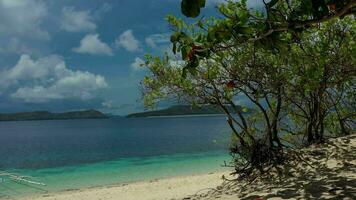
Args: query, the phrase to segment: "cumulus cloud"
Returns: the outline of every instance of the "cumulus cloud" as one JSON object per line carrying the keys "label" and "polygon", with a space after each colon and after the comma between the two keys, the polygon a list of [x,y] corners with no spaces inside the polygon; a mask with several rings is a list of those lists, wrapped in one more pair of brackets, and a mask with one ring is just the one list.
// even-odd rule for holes
{"label": "cumulus cloud", "polygon": [[135,37],[132,30],[127,30],[121,34],[115,41],[115,43],[117,47],[122,47],[126,49],[127,51],[134,52],[140,51],[142,50],[140,47],[140,43]]}
{"label": "cumulus cloud", "polygon": [[145,41],[148,46],[152,48],[157,48],[158,45],[165,44],[169,43],[170,34],[166,33],[167,34],[155,34],[149,35],[149,36],[145,38]]}
{"label": "cumulus cloud", "polygon": [[64,7],[62,10],[61,29],[66,30],[64,31],[75,32],[88,31],[95,30],[97,26],[96,25],[93,21],[93,19],[91,16],[89,11],[75,11],[73,7]]}
{"label": "cumulus cloud", "polygon": [[131,67],[134,71],[138,71],[143,69],[142,66],[145,62],[141,58],[137,57],[136,57],[134,61],[131,65]]}
{"label": "cumulus cloud", "polygon": [[0,40],[0,54],[5,53],[25,54],[39,54],[39,50],[31,47],[19,39],[20,38],[12,37],[14,38],[3,39],[5,40]]}
{"label": "cumulus cloud", "polygon": [[48,12],[46,4],[42,1],[36,0],[0,0],[0,35],[4,36],[19,36],[41,40],[48,40],[50,37],[47,31],[41,29],[41,25],[43,20],[47,15]]}
{"label": "cumulus cloud", "polygon": [[111,56],[113,55],[112,50],[108,45],[100,40],[98,34],[87,34],[80,42],[80,43],[79,47],[74,48],[73,51],[79,53],[85,54],[100,55],[107,55]]}
{"label": "cumulus cloud", "polygon": [[108,87],[105,79],[103,76],[97,75],[84,71],[75,71],[67,68],[66,64],[60,56],[53,55],[35,60],[31,59],[31,57],[27,55],[22,55],[17,64],[13,67],[4,71],[0,72],[0,82],[1,86],[0,91],[10,93],[10,97],[30,103],[37,103],[48,102],[52,100],[67,99],[76,99],[87,100],[95,97],[95,92]]}

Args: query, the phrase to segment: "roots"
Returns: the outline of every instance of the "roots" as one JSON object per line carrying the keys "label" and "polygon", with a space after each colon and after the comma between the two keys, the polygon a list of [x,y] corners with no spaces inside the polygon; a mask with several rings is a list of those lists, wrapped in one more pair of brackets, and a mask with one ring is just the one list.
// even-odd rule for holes
{"label": "roots", "polygon": [[249,146],[245,147],[237,146],[230,148],[231,154],[233,156],[233,160],[235,169],[235,173],[237,174],[239,179],[250,178],[253,173],[257,172],[258,174],[262,174],[266,172],[271,168],[275,166],[283,164],[287,159],[287,157],[284,152],[282,148],[272,146],[272,147],[259,140],[253,144]]}

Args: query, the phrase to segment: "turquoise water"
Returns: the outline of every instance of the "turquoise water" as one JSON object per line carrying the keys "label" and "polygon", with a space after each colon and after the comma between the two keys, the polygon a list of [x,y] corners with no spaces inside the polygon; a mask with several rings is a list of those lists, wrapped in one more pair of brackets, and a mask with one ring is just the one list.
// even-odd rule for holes
{"label": "turquoise water", "polygon": [[101,186],[176,176],[211,172],[227,169],[220,166],[231,158],[227,154],[227,149],[229,133],[224,117],[208,117],[169,118],[149,119],[120,119],[56,121],[10,122],[0,123],[0,163],[3,169],[10,172],[32,177],[32,180],[45,183],[46,186],[27,185],[15,183],[5,179],[0,185],[0,197],[15,197],[40,194],[98,186]]}
{"label": "turquoise water", "polygon": [[147,180],[193,174],[212,172],[226,169],[221,166],[224,161],[228,161],[230,158],[226,152],[210,152],[195,154],[181,154],[166,156],[158,156],[142,158],[130,158],[76,166],[66,167],[52,168],[33,170],[13,170],[10,172],[18,173],[22,175],[34,177],[32,180],[42,182],[48,184],[45,186],[25,185],[7,181],[0,184],[1,195],[5,197],[17,197],[29,195],[35,195],[61,191],[85,188],[97,186],[101,186],[138,181]]}

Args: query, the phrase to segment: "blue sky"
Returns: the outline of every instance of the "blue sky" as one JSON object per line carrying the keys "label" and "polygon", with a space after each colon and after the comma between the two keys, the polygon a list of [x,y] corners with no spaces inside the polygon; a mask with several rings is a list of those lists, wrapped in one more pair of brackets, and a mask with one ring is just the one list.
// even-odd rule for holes
{"label": "blue sky", "polygon": [[[0,0],[0,112],[13,112],[38,110],[61,111],[85,109],[92,108],[111,113],[122,114],[143,110],[139,83],[146,72],[138,66],[144,54],[149,53],[158,55],[168,49],[170,29],[164,19],[167,14],[172,14],[180,16],[180,0],[58,0],[54,1],[36,0]],[[208,6],[204,10],[205,15],[215,15],[214,5],[222,0],[208,0]]]}

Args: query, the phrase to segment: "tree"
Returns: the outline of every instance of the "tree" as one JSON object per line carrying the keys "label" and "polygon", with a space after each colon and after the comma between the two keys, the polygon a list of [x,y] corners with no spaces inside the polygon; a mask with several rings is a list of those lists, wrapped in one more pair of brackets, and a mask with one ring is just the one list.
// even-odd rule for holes
{"label": "tree", "polygon": [[[260,0],[264,3],[264,7],[266,14],[266,18],[264,19],[259,18],[260,22],[266,24],[267,28],[262,35],[267,36],[275,32],[279,32],[289,30],[296,30],[306,28],[310,26],[336,18],[347,16],[356,12],[355,8],[356,4],[356,0],[294,0],[290,1],[282,0]],[[199,16],[201,8],[205,7],[206,0],[181,0],[181,11],[185,16],[194,18]],[[254,14],[250,12],[249,14],[252,18]]]}
{"label": "tree", "polygon": [[[346,16],[352,9],[340,15],[345,19],[338,19],[328,7],[328,17],[311,14],[312,18],[298,16],[306,22],[318,19],[321,23],[317,26],[306,26],[270,32],[267,30],[276,30],[274,24],[282,28],[285,24],[279,24],[284,12],[291,16],[305,1],[294,1],[293,5],[285,1],[270,1],[267,13],[248,10],[245,1],[237,2],[229,2],[218,7],[224,18],[203,18],[192,24],[187,24],[181,19],[171,16],[166,17],[174,33],[171,35],[172,53],[167,53],[162,57],[147,55],[145,64],[152,73],[144,78],[143,87],[145,104],[150,107],[162,99],[172,98],[195,105],[212,104],[220,106],[226,115],[228,124],[232,131],[231,153],[234,157],[236,171],[247,176],[256,169],[262,172],[268,166],[281,163],[284,159],[283,149],[286,144],[282,136],[297,135],[306,136],[309,144],[323,141],[325,132],[332,134],[332,130],[339,125],[344,135],[354,122],[355,110],[345,111],[354,105],[355,71],[355,22],[353,17]],[[243,111],[247,109],[239,110],[236,101],[242,96],[246,98],[254,105],[253,115],[246,115]],[[351,5],[353,1],[343,1],[342,7],[336,6],[337,13]],[[194,12],[204,5],[198,4]],[[271,15],[278,10],[281,14]]]}
{"label": "tree", "polygon": [[349,98],[355,94],[356,59],[354,55],[356,55],[354,40],[356,33],[356,28],[354,18],[347,17],[342,20],[334,20],[321,24],[319,28],[316,28],[305,31],[301,34],[299,39],[292,43],[291,50],[291,56],[286,57],[290,66],[291,72],[288,89],[288,100],[291,104],[291,112],[292,118],[303,121],[299,125],[305,133],[309,143],[320,142],[323,138],[324,133],[330,134],[338,130],[330,130],[330,126],[336,122],[339,124],[339,129],[343,135],[347,134],[351,131],[347,129],[347,121],[352,122],[351,117],[355,117],[355,107],[351,107],[355,102]]}
{"label": "tree", "polygon": [[[204,44],[200,47],[208,50],[206,51],[216,51],[233,46],[237,47],[242,43],[249,41],[256,41],[265,48],[267,47],[272,48],[285,45],[281,34],[287,32],[298,33],[309,28],[317,26],[321,23],[336,18],[342,18],[348,15],[355,14],[356,10],[356,0],[294,0],[290,1],[282,0],[272,0],[268,1],[262,0],[264,4],[264,10],[258,11],[248,9],[246,5],[246,0],[242,0],[238,2],[227,0],[227,4],[221,4],[217,7],[224,18],[220,20],[215,20],[206,31],[205,37],[209,42],[209,44]],[[200,9],[205,6],[205,0],[181,0],[181,7],[182,13],[188,17],[197,17],[200,13]],[[176,42],[183,46],[189,45],[190,41],[185,40],[181,41],[177,40]],[[199,59],[189,65],[197,66]],[[235,39],[231,40],[232,36]]]}
{"label": "tree", "polygon": [[[278,56],[273,55],[270,51],[257,48],[251,43],[246,43],[240,48],[214,54],[209,60],[202,61],[193,73],[186,74],[183,78],[184,68],[184,63],[177,61],[167,55],[163,58],[147,56],[146,64],[152,73],[151,75],[145,77],[143,88],[145,95],[145,102],[147,106],[152,105],[162,99],[173,98],[196,105],[212,104],[217,105],[223,110],[227,117],[227,122],[231,129],[233,141],[231,145],[231,150],[235,158],[235,161],[241,163],[236,166],[236,170],[249,174],[253,168],[257,168],[263,171],[263,165],[272,162],[272,160],[280,159],[279,152],[283,146],[278,137],[280,116],[282,108],[282,95],[284,91],[284,69],[278,68],[281,64]],[[247,108],[241,110],[234,101],[242,95],[245,96],[254,104],[257,111],[254,115],[246,116],[244,112]],[[263,106],[266,102],[268,106]]]}

